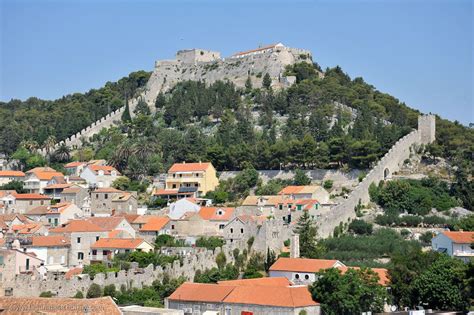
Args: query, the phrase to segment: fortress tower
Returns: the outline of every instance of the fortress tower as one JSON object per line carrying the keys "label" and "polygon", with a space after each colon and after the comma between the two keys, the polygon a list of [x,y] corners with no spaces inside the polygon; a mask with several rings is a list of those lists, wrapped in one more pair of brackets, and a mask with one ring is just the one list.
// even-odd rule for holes
{"label": "fortress tower", "polygon": [[436,123],[436,119],[435,115],[430,114],[428,115],[420,115],[418,118],[418,130],[420,134],[420,142],[423,144],[429,144],[435,141]]}

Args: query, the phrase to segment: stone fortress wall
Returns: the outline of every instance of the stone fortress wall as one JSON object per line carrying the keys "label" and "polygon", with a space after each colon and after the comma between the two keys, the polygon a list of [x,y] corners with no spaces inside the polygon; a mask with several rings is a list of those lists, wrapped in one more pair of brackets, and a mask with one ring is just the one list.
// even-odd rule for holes
{"label": "stone fortress wall", "polygon": [[381,180],[390,179],[392,173],[399,171],[405,160],[410,158],[414,146],[425,145],[431,143],[435,140],[435,115],[425,115],[418,118],[418,129],[414,130],[397,141],[392,147],[377,163],[349,195],[345,201],[331,208],[330,212],[319,219],[317,223],[319,236],[323,238],[329,237],[340,223],[347,223],[356,218],[355,208],[359,203],[366,204],[370,201],[369,191],[369,187],[373,182],[377,185]]}
{"label": "stone fortress wall", "polygon": [[[133,112],[140,98],[146,101],[152,111],[154,111],[156,98],[160,92],[165,92],[174,87],[179,82],[188,80],[203,81],[209,84],[221,80],[229,80],[239,87],[244,87],[246,79],[250,76],[254,86],[261,86],[263,76],[268,72],[272,79],[272,86],[276,88],[288,86],[294,81],[294,77],[286,78],[283,74],[286,66],[292,64],[303,61],[312,62],[311,51],[288,47],[278,44],[271,48],[246,54],[235,55],[222,60],[219,52],[200,49],[179,50],[174,60],[162,60],[156,61],[154,70],[143,92],[135,98],[129,101],[130,114],[133,118]],[[109,128],[121,119],[125,105],[72,136],[59,142],[52,150],[56,150],[63,143],[72,148],[78,147],[82,144],[80,139],[87,139],[98,133],[104,128]],[[46,149],[38,150],[42,155],[46,155]]]}
{"label": "stone fortress wall", "polygon": [[123,284],[126,288],[139,288],[152,285],[154,280],[161,280],[166,273],[171,278],[177,278],[183,275],[188,281],[192,281],[197,270],[203,271],[217,266],[215,261],[218,253],[222,251],[226,254],[227,263],[234,263],[234,258],[232,252],[236,245],[245,248],[245,244],[233,244],[233,247],[225,245],[221,248],[216,248],[215,252],[201,248],[195,248],[183,258],[183,264],[178,260],[163,267],[150,265],[145,268],[139,268],[135,265],[127,271],[123,270],[118,272],[98,273],[92,280],[87,274],[79,276],[74,276],[70,279],[67,279],[62,275],[47,274],[45,278],[37,274],[18,274],[12,282],[5,282],[1,283],[0,296],[4,295],[7,288],[12,288],[13,296],[20,297],[37,297],[43,292],[50,291],[60,297],[72,297],[80,290],[85,297],[87,291],[91,284],[96,283],[102,287],[113,284],[118,291]]}

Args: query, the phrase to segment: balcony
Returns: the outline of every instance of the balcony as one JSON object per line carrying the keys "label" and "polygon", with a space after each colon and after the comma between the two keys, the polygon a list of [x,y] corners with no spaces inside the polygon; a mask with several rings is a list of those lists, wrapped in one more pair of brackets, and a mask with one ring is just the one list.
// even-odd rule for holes
{"label": "balcony", "polygon": [[457,250],[453,252],[453,256],[460,257],[474,257],[474,250]]}

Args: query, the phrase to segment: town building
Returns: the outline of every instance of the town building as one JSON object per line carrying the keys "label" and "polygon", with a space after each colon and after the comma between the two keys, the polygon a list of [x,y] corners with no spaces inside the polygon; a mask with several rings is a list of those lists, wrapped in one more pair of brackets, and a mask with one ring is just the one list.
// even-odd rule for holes
{"label": "town building", "polygon": [[171,220],[167,217],[151,216],[146,218],[146,223],[139,223],[139,236],[151,243],[155,240],[157,236],[164,234],[171,235]]}
{"label": "town building", "polygon": [[95,216],[109,216],[113,213],[126,213],[133,214],[137,212],[138,203],[137,200],[137,192],[127,192],[116,189],[112,187],[108,187],[106,188],[97,188],[91,192],[91,214]]}
{"label": "town building", "polygon": [[44,192],[44,188],[49,184],[53,177],[61,177],[65,176],[61,173],[49,167],[38,167],[30,170],[26,172],[26,175],[24,183],[24,188],[28,190],[31,193],[36,193],[41,194]]}
{"label": "town building", "polygon": [[154,250],[154,246],[149,242],[143,239],[139,238],[102,238],[91,245],[91,262],[100,262],[111,261],[115,255],[125,253],[130,253],[135,251],[146,252],[151,252]]}
{"label": "town building", "polygon": [[109,232],[114,231],[124,231],[130,238],[134,238],[136,233],[135,229],[132,226],[126,219],[125,217],[119,216],[114,216],[110,217],[92,217],[85,219],[93,224],[98,226]]}
{"label": "town building", "polygon": [[234,285],[193,283],[186,282],[176,289],[169,297],[165,299],[165,307],[173,309],[183,310],[185,314],[206,314],[206,312],[213,314],[273,314],[292,315],[304,313],[308,315],[320,315],[320,305],[312,300],[311,294],[306,286],[256,285],[242,285],[238,283],[234,283]]}
{"label": "town building", "polygon": [[182,198],[170,204],[169,208],[169,212],[168,215],[170,219],[174,219],[175,220],[180,218],[186,213],[191,212],[198,213],[201,208],[201,206],[196,203],[194,198]]}
{"label": "town building", "polygon": [[14,191],[7,191],[6,193],[0,194],[0,203],[3,204],[3,213],[18,213],[23,214],[36,207],[45,205],[49,205],[51,200],[48,196],[42,195],[35,193],[31,193],[19,194]]}
{"label": "town building", "polygon": [[472,246],[474,242],[474,232],[462,231],[442,231],[434,237],[431,242],[432,244],[432,250],[440,252],[445,253],[452,257],[455,257],[461,259],[465,262],[469,262],[474,256],[474,250]]}
{"label": "town building", "polygon": [[208,236],[222,236],[224,228],[233,217],[234,216],[235,208],[221,207],[201,207],[198,212],[187,212],[179,220],[172,220],[171,225],[171,234],[181,237],[191,237]]}
{"label": "town building", "polygon": [[109,231],[96,225],[86,220],[72,220],[56,228],[50,230],[50,235],[62,235],[70,239],[71,248],[69,254],[69,266],[80,266],[90,263],[90,246],[101,238],[108,237]]}
{"label": "town building", "polygon": [[80,175],[81,178],[85,179],[87,183],[90,187],[105,188],[111,187],[112,183],[121,175],[115,168],[111,166],[90,164],[86,166],[82,171]]}
{"label": "town building", "polygon": [[[0,278],[3,283],[6,283],[12,281],[16,275],[27,273],[31,273],[45,263],[33,253],[25,252],[17,247],[12,249],[0,249]],[[6,287],[2,287],[5,291],[4,294],[8,296],[8,292],[13,289]]]}
{"label": "town building", "polygon": [[28,251],[33,253],[39,258],[47,265],[59,264],[63,266],[68,266],[69,251],[71,246],[70,239],[64,236],[60,235],[49,235],[47,236],[35,236],[31,237],[31,243],[24,246]]}
{"label": "town building", "polygon": [[328,202],[330,197],[329,192],[322,187],[318,185],[310,185],[308,186],[288,186],[282,189],[278,194],[284,197],[294,199],[315,199],[319,201],[319,202],[323,204]]}
{"label": "town building", "polygon": [[3,185],[10,183],[12,181],[24,181],[25,177],[25,173],[24,173],[20,171],[4,170],[0,170],[0,186]]}
{"label": "town building", "polygon": [[89,196],[89,194],[88,189],[78,185],[74,184],[73,184],[68,187],[63,189],[60,193],[60,201],[62,202],[66,202],[74,204],[80,207],[80,209],[83,205],[85,201]]}
{"label": "town building", "polygon": [[77,219],[83,216],[83,212],[77,205],[69,203],[58,203],[54,205],[45,205],[36,207],[30,210],[25,213],[28,217],[35,221],[40,221],[48,224],[53,227],[64,224],[72,219]]}
{"label": "town building", "polygon": [[345,265],[337,260],[316,259],[296,258],[285,258],[281,257],[269,268],[269,277],[284,277],[293,283],[298,284],[311,284],[317,280],[315,272],[316,273],[325,269],[342,267]]}
{"label": "town building", "polygon": [[178,194],[180,190],[183,192],[197,192],[197,197],[204,196],[207,192],[212,191],[217,187],[219,182],[216,174],[216,170],[211,163],[207,162],[189,163],[184,162],[182,163],[175,163],[168,171],[166,179],[166,190],[175,190]]}

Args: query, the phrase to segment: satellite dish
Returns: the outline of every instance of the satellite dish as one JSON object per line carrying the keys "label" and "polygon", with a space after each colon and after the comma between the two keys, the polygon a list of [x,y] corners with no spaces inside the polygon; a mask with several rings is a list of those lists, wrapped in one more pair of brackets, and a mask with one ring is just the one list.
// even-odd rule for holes
{"label": "satellite dish", "polygon": [[397,306],[396,305],[392,305],[390,308],[392,312],[395,312],[397,310]]}

